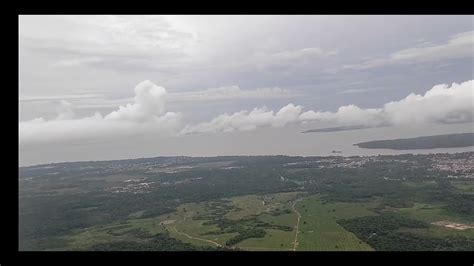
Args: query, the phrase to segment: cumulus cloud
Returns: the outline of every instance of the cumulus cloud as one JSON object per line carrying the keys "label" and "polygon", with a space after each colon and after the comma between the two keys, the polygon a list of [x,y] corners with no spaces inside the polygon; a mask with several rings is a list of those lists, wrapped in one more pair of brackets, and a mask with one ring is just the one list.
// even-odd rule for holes
{"label": "cumulus cloud", "polygon": [[447,83],[434,86],[423,95],[416,94],[412,93],[402,100],[386,103],[382,108],[373,108],[363,109],[353,105],[343,106],[339,108],[337,112],[319,112],[309,111],[299,116],[303,120],[317,120],[334,121],[341,124],[362,124],[366,125],[393,124],[401,124],[422,123],[426,122],[433,123],[457,123],[474,121],[474,80],[470,80],[459,84],[454,82],[450,87]]}
{"label": "cumulus cloud", "polygon": [[160,136],[172,136],[179,130],[181,114],[172,112],[165,112],[166,90],[162,87],[158,86],[147,80],[142,82],[135,87],[135,94],[134,102],[126,105],[120,106],[118,110],[112,112],[104,116],[97,112],[93,116],[81,118],[74,118],[74,109],[72,104],[66,101],[61,101],[58,110],[59,114],[55,119],[47,120],[40,118],[28,121],[20,122],[19,128],[20,132],[20,145],[25,145],[54,142],[101,140],[109,140],[118,137],[139,135],[145,133],[151,133]]}
{"label": "cumulus cloud", "polygon": [[360,64],[343,66],[346,69],[368,69],[388,65],[414,63],[421,63],[431,61],[439,61],[448,59],[463,58],[470,58],[474,56],[474,31],[469,31],[451,36],[447,43],[439,44],[434,44],[428,43],[421,47],[417,47],[401,50],[391,54],[386,58],[377,58],[366,61]]}
{"label": "cumulus cloud", "polygon": [[119,107],[119,109],[107,115],[104,119],[109,120],[128,120],[141,122],[153,119],[158,119],[160,115],[162,115],[165,109],[166,97],[166,92],[165,88],[157,86],[147,79],[136,86],[134,90],[135,94],[134,103]]}
{"label": "cumulus cloud", "polygon": [[411,94],[401,101],[386,103],[384,109],[389,119],[394,123],[413,123],[426,121],[433,122],[450,123],[469,122],[474,120],[474,79],[460,84],[454,82],[450,88],[447,84],[436,85],[423,95]]}
{"label": "cumulus cloud", "polygon": [[227,113],[220,115],[209,122],[203,123],[197,125],[187,126],[180,132],[181,134],[200,133],[211,132],[215,133],[220,132],[243,131],[253,130],[262,126],[271,126],[280,127],[285,125],[290,122],[297,120],[302,110],[303,106],[296,106],[290,103],[276,112],[269,110],[265,107],[259,108],[255,108],[250,112],[245,110],[228,115]]}
{"label": "cumulus cloud", "polygon": [[331,122],[343,125],[361,125],[374,126],[381,125],[387,123],[386,118],[382,109],[371,108],[363,109],[355,105],[348,105],[346,106],[342,106],[338,108],[337,112],[315,112],[311,110],[301,114],[300,120],[305,121],[312,121],[310,120],[320,121]]}
{"label": "cumulus cloud", "polygon": [[329,122],[344,125],[365,125],[370,126],[395,125],[417,123],[457,123],[474,121],[474,79],[460,84],[454,83],[450,86],[446,84],[436,85],[423,95],[411,94],[401,100],[387,103],[381,108],[361,108],[355,105],[342,106],[335,112],[310,111],[303,112],[303,107],[289,104],[275,113],[264,108],[255,108],[251,112],[241,111],[230,115],[226,114],[221,115],[208,122],[192,126],[187,126],[179,133],[184,134],[211,132],[226,132],[240,130],[252,130],[258,127],[267,126],[282,126],[293,123],[312,121]]}

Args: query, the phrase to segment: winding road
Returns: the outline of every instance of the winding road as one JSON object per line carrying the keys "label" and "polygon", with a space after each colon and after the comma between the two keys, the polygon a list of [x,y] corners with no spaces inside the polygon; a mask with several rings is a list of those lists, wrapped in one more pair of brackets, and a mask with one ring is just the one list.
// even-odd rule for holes
{"label": "winding road", "polygon": [[[218,247],[222,247],[224,246],[214,241],[207,239],[196,237],[194,237],[190,235],[183,232],[179,232],[176,227],[177,226],[173,226],[171,229],[178,234],[183,235],[188,238],[191,239],[192,239],[205,242],[210,243]],[[185,216],[181,223],[185,221],[188,216]]]}
{"label": "winding road", "polygon": [[173,230],[178,234],[186,236],[187,238],[201,241],[205,242],[210,243],[217,246],[218,247],[222,247],[222,245],[214,241],[206,239],[195,237],[194,237],[182,232],[180,232],[175,228],[177,227],[173,227],[172,230]]}

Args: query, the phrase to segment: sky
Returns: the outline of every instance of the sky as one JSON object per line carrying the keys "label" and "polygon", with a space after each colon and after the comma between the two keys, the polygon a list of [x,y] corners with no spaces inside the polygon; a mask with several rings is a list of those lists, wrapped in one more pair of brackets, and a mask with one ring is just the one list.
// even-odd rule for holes
{"label": "sky", "polygon": [[118,159],[170,155],[206,156],[240,154],[267,154],[318,155],[332,148],[315,145],[326,137],[317,134],[301,137],[300,130],[336,126],[362,125],[373,128],[384,126],[388,131],[366,129],[335,134],[334,142],[348,139],[348,134],[359,135],[361,140],[391,132],[393,136],[429,135],[438,132],[472,132],[474,117],[474,16],[268,16],[170,16],[65,16],[21,15],[19,19],[19,135],[20,165],[65,161]]}

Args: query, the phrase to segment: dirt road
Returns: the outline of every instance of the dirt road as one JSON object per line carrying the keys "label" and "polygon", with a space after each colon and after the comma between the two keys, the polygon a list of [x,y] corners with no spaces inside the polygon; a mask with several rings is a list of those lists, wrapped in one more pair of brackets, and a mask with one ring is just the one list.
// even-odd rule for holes
{"label": "dirt road", "polygon": [[295,237],[294,242],[293,251],[296,251],[296,249],[298,245],[298,241],[299,227],[301,216],[301,214],[296,210],[295,206],[297,202],[301,200],[301,198],[296,200],[295,201],[292,206],[293,211],[297,214],[297,222],[295,227],[296,229]]}

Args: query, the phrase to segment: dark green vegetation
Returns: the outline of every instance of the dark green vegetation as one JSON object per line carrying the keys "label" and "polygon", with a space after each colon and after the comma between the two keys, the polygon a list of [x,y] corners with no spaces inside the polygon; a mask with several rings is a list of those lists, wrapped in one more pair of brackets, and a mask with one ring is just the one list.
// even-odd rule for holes
{"label": "dark green vegetation", "polygon": [[399,230],[403,228],[409,229],[416,228],[426,229],[430,225],[423,222],[398,215],[390,214],[382,214],[378,216],[370,216],[338,221],[344,228],[356,234],[358,238],[368,243],[377,250],[392,251],[450,251],[459,250],[470,251],[474,250],[474,239],[456,235],[439,238],[407,233]]}
{"label": "dark green vegetation", "polygon": [[[261,250],[473,250],[474,226],[474,152],[454,154],[410,155],[358,157],[233,156],[200,158],[182,157],[163,157],[133,160],[63,163],[20,168],[19,192],[20,250],[224,250],[228,249]],[[297,233],[297,212],[302,216]],[[293,243],[298,232],[297,244]]]}
{"label": "dark green vegetation", "polygon": [[196,247],[190,244],[184,243],[183,242],[170,237],[166,234],[158,234],[154,236],[148,236],[146,241],[116,241],[104,243],[96,244],[91,246],[91,250],[96,251],[180,251],[184,250],[191,251],[212,251],[217,249],[209,248],[204,248]]}
{"label": "dark green vegetation", "polygon": [[246,239],[253,238],[261,238],[265,236],[266,232],[262,229],[247,229],[249,230],[241,231],[238,233],[240,234],[228,240],[226,243],[227,246],[233,246],[238,243]]}
{"label": "dark green vegetation", "polygon": [[474,133],[462,133],[458,134],[452,134],[429,136],[425,136],[413,138],[400,139],[386,140],[381,140],[371,141],[353,144],[361,148],[376,149],[410,150],[415,149],[427,149],[442,148],[465,147],[474,146]]}

